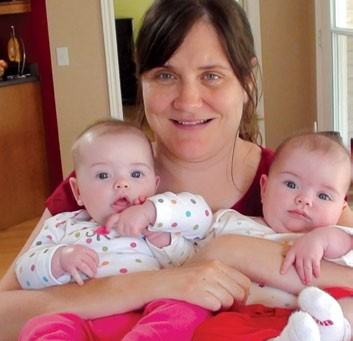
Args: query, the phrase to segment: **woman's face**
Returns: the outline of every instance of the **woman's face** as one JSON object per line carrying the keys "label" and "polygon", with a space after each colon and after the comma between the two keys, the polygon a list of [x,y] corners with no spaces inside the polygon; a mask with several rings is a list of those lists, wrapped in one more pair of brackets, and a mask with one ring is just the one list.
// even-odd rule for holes
{"label": "woman's face", "polygon": [[147,120],[156,137],[158,148],[172,157],[190,161],[202,161],[222,152],[228,153],[233,144],[240,122],[243,106],[247,99],[247,95],[236,77],[222,48],[216,32],[210,24],[204,21],[200,21],[194,25],[179,48],[164,66],[153,69],[142,75],[142,86],[144,103]]}

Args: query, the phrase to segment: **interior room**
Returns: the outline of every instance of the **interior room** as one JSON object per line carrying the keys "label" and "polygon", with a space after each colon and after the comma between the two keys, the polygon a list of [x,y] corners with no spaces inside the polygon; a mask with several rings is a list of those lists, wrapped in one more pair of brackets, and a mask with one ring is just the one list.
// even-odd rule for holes
{"label": "interior room", "polygon": [[[109,32],[107,21],[120,31],[127,30],[122,36],[128,42],[115,42],[115,48],[125,44],[133,43],[141,16],[152,0],[99,0],[90,0],[0,1],[0,59],[8,60],[7,44],[11,35],[11,26],[15,27],[17,37],[24,43],[26,54],[26,69],[30,76],[23,80],[0,80],[0,111],[3,115],[0,142],[0,155],[2,174],[0,184],[3,195],[0,201],[4,215],[0,219],[0,247],[2,255],[0,263],[0,277],[4,274],[36,224],[44,208],[45,199],[73,169],[70,150],[74,139],[88,124],[100,119],[120,115],[129,120],[135,113],[135,94],[133,73],[133,57],[123,65],[132,63],[128,76],[120,70],[120,78],[129,81],[129,86],[115,82],[116,89],[109,81],[109,60],[107,56],[107,31],[109,39],[118,39],[115,30]],[[326,98],[318,93],[317,81],[322,75],[318,67],[317,43],[318,39],[315,0],[258,0],[258,5],[261,63],[262,71],[263,111],[261,121],[266,146],[274,150],[283,139],[296,131],[311,131],[318,125],[321,130],[335,130],[332,122],[322,124],[320,111]],[[9,170],[5,171],[5,166],[16,173],[16,181],[9,181]],[[119,61],[125,58],[126,50],[119,53]],[[117,112],[112,112],[112,108],[118,108]],[[14,146],[9,153],[9,145]],[[244,6],[249,2],[243,0]]]}

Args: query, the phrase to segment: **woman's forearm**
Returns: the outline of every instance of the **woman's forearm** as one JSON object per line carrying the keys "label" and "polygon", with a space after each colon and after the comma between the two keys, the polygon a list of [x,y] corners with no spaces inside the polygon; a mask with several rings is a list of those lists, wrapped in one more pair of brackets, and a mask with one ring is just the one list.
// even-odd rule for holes
{"label": "woman's forearm", "polygon": [[75,284],[70,284],[59,286],[51,287],[44,290],[19,290],[0,292],[0,335],[4,335],[9,339],[15,339],[20,329],[27,320],[35,316],[42,314],[49,314],[61,312],[70,312],[75,313],[85,318],[95,318],[123,312],[135,310],[142,307],[145,303],[159,297],[150,288],[151,283],[158,280],[153,272],[146,272],[99,279],[88,281],[82,286]]}
{"label": "woman's forearm", "polygon": [[[206,259],[217,259],[229,265],[234,267],[254,281],[286,291],[295,294],[299,293],[304,287],[297,274],[293,266],[289,270],[286,274],[280,274],[280,267],[287,249],[285,245],[265,239],[259,238],[236,235],[225,235],[217,238],[199,252],[196,257]],[[319,278],[314,279],[312,284],[322,288],[334,286],[348,286],[353,287],[353,269],[342,266],[326,261],[321,261],[321,274]]]}
{"label": "woman's forearm", "polygon": [[[88,281],[82,286],[75,284],[71,284],[53,287],[43,290],[22,290],[4,291],[0,292],[0,336],[6,336],[6,339],[15,339],[20,329],[27,320],[35,316],[42,314],[48,314],[62,312],[72,312],[80,315],[85,318],[93,318],[137,309],[141,307],[147,299],[144,295],[145,292],[143,286],[144,281],[149,282],[152,274],[147,274],[139,273],[134,276],[134,274],[112,278],[107,278]],[[153,299],[153,294],[150,290],[148,299]]]}
{"label": "woman's forearm", "polygon": [[248,279],[237,271],[217,261],[210,261],[183,267],[155,271],[134,273],[111,277],[89,280],[82,286],[71,284],[53,287],[43,290],[17,290],[0,292],[0,335],[6,339],[15,339],[24,323],[32,317],[42,314],[65,312],[72,312],[80,315],[84,318],[89,319],[135,310],[140,308],[150,301],[162,298],[166,298],[186,301],[190,303],[199,305],[209,310],[216,311],[222,307],[229,308],[235,300],[242,301],[246,298],[250,283]]}

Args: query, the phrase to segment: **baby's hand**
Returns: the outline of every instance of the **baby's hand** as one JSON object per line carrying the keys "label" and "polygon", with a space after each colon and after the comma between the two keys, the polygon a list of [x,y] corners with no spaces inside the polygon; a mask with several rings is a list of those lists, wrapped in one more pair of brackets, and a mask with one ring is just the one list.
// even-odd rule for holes
{"label": "baby's hand", "polygon": [[316,238],[316,236],[311,233],[307,233],[296,240],[292,247],[288,251],[283,262],[280,270],[281,274],[285,274],[293,263],[302,282],[306,285],[310,285],[312,281],[313,277],[319,277],[320,273],[320,262],[323,257],[325,248],[322,244],[320,240]]}
{"label": "baby's hand", "polygon": [[56,253],[59,252],[59,263],[64,272],[69,273],[76,282],[80,285],[84,283],[81,277],[79,272],[83,273],[89,277],[93,277],[96,273],[99,262],[99,257],[96,251],[93,250],[81,245],[68,245],[70,246],[65,246],[59,249]]}
{"label": "baby's hand", "polygon": [[123,211],[119,213],[113,215],[106,221],[106,226],[109,231],[113,229],[121,236],[140,236],[147,227],[149,225],[155,223],[156,213],[155,206],[151,201],[147,200],[143,204],[139,205],[131,206],[127,208]]}
{"label": "baby's hand", "polygon": [[150,231],[146,229],[143,232],[143,234],[150,243],[155,246],[159,248],[162,248],[166,246],[169,246],[171,242],[171,234],[167,232],[160,232]]}

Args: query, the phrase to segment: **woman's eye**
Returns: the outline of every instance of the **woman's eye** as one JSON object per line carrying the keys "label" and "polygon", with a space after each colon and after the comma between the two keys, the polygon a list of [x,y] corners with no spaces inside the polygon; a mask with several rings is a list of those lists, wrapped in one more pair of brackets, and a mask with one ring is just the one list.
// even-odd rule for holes
{"label": "woman's eye", "polygon": [[321,193],[318,195],[319,199],[328,201],[331,200],[330,196],[325,193]]}
{"label": "woman's eye", "polygon": [[109,174],[105,172],[102,172],[98,173],[96,177],[101,180],[103,180],[109,178]]}
{"label": "woman's eye", "polygon": [[170,73],[163,72],[158,74],[157,73],[157,78],[161,80],[167,80],[174,79],[174,76]]}
{"label": "woman's eye", "polygon": [[142,172],[138,171],[135,171],[131,173],[131,176],[134,178],[140,178],[142,176]]}
{"label": "woman's eye", "polygon": [[207,73],[204,78],[207,80],[215,81],[220,79],[220,76],[218,74],[214,73]]}
{"label": "woman's eye", "polygon": [[291,189],[295,189],[297,187],[295,183],[291,181],[288,181],[285,183],[287,187]]}

